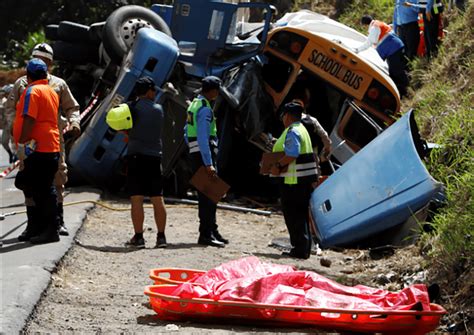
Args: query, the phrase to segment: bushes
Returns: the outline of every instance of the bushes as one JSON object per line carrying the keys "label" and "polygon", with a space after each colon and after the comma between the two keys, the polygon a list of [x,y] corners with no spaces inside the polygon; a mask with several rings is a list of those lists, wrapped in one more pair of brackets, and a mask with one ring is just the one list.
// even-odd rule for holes
{"label": "bushes", "polygon": [[432,152],[428,165],[431,175],[446,185],[448,203],[433,219],[434,234],[424,237],[425,246],[431,250],[428,254],[431,263],[440,278],[446,276],[456,280],[461,273],[471,269],[474,252],[473,234],[474,230],[474,111],[472,107],[472,98],[474,94],[473,82],[474,28],[470,23],[474,18],[474,6],[471,5],[464,16],[454,15],[450,17],[451,22],[447,28],[449,32],[440,49],[438,56],[429,64],[425,61],[413,62],[412,80],[416,86],[420,86],[412,100],[404,101],[404,106],[414,106],[418,111],[417,116],[423,136],[431,142],[439,143],[441,147]]}
{"label": "bushes", "polygon": [[344,10],[338,20],[339,21],[349,26],[359,30],[366,34],[366,28],[361,26],[359,23],[360,19],[363,15],[372,15],[375,19],[390,23],[392,22],[394,6],[394,0],[353,0],[349,7]]}

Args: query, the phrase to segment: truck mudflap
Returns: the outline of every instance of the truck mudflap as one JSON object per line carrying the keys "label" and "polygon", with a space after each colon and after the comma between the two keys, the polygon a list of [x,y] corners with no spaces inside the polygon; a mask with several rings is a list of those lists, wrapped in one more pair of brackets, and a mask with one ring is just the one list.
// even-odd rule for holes
{"label": "truck mudflap", "polygon": [[430,202],[443,185],[431,176],[422,162],[424,147],[418,133],[413,111],[409,111],[396,122],[345,163],[313,192],[310,203],[311,211],[316,224],[319,235],[320,243],[322,247],[354,245],[358,242],[383,231],[403,223],[414,213]]}

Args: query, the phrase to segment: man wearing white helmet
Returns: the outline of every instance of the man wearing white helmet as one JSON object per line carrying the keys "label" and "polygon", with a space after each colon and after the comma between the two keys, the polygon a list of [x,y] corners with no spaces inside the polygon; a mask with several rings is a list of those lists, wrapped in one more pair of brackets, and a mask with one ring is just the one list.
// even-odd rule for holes
{"label": "man wearing white helmet", "polygon": [[[58,169],[55,178],[54,183],[57,192],[58,220],[58,226],[59,234],[67,236],[69,234],[64,224],[63,217],[63,200],[64,186],[67,181],[67,166],[65,162],[65,156],[63,130],[68,127],[72,137],[77,138],[80,134],[80,121],[79,104],[73,96],[67,84],[63,79],[48,73],[48,80],[49,84],[58,95],[60,100],[59,104],[58,123],[61,135],[60,138],[61,152]],[[5,105],[8,123],[10,130],[13,123],[16,105],[21,95],[28,84],[26,76],[22,76],[15,82],[12,90]],[[46,43],[40,43],[34,47],[31,54],[32,58],[38,58],[44,61],[49,70],[53,62],[53,50],[51,46]],[[25,197],[25,203],[27,207],[27,213],[28,221],[34,221],[35,205],[33,199]],[[31,237],[26,229],[18,238],[22,241],[27,241]]]}

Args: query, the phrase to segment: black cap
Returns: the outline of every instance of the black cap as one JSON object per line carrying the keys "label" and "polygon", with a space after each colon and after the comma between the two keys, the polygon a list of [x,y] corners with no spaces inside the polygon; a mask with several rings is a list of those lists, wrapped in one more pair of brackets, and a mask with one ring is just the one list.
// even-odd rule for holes
{"label": "black cap", "polygon": [[284,118],[283,117],[286,113],[290,113],[293,116],[297,118],[301,118],[304,111],[304,108],[300,103],[292,101],[292,102],[287,103],[284,105],[280,114],[280,118]]}
{"label": "black cap", "polygon": [[221,83],[222,83],[221,79],[215,76],[207,76],[202,79],[202,89],[203,91],[207,91],[213,89],[218,89],[221,87]]}
{"label": "black cap", "polygon": [[137,95],[141,95],[146,94],[146,92],[150,89],[154,89],[155,91],[155,84],[154,80],[150,77],[149,76],[145,76],[138,79],[135,86],[135,91]]}

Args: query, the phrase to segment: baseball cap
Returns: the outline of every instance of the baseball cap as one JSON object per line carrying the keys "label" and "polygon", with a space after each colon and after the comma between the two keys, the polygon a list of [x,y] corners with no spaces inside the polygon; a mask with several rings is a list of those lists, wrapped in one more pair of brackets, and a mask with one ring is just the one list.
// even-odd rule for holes
{"label": "baseball cap", "polygon": [[43,57],[51,61],[53,61],[53,55],[54,55],[52,47],[49,44],[45,43],[36,44],[32,51],[32,57]]}
{"label": "baseball cap", "polygon": [[149,89],[155,89],[155,82],[152,78],[148,76],[144,76],[144,77],[139,78],[136,83],[136,87],[138,90],[142,90],[145,91]]}
{"label": "baseball cap", "polygon": [[282,119],[285,114],[288,113],[297,118],[301,118],[302,114],[304,110],[303,106],[299,103],[294,101],[287,103],[284,105],[280,114],[280,118]]}
{"label": "baseball cap", "polygon": [[38,74],[42,72],[46,73],[47,71],[47,67],[46,63],[42,60],[37,58],[32,58],[27,64],[26,68],[27,72],[34,74]]}
{"label": "baseball cap", "polygon": [[207,76],[202,79],[202,88],[205,90],[215,89],[219,89],[221,87],[221,83],[222,83],[221,79],[215,76]]}

